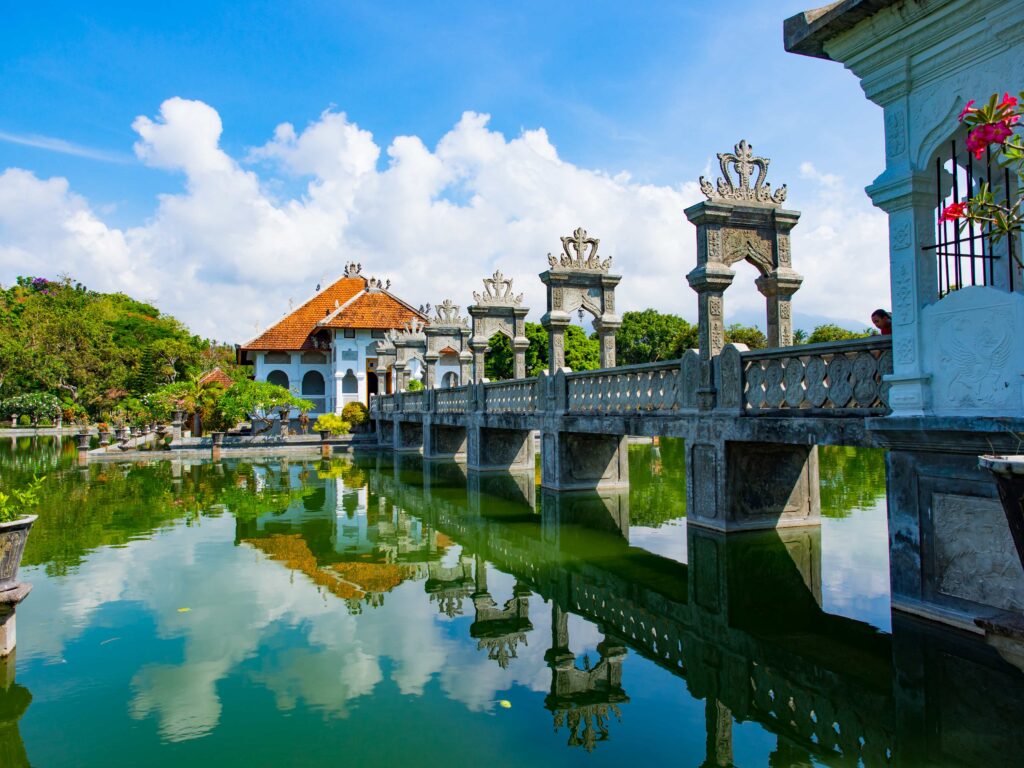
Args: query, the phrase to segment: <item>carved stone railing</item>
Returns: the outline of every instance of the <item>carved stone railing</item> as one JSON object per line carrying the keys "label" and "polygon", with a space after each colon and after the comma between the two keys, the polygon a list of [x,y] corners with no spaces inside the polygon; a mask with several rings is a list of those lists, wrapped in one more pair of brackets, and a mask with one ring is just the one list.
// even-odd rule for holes
{"label": "carved stone railing", "polygon": [[720,358],[721,381],[720,392],[730,390],[729,371],[735,368],[735,358],[738,354],[741,372],[742,412],[746,415],[763,415],[775,413],[787,415],[883,415],[888,413],[887,396],[889,386],[881,378],[892,371],[891,337],[872,336],[864,339],[797,346],[767,351],[740,352],[727,348]]}
{"label": "carved stone railing", "polygon": [[670,413],[679,409],[679,383],[681,379],[680,360],[625,366],[595,371],[570,373],[566,375],[567,388],[567,410],[571,413],[649,413],[653,412]]}
{"label": "carved stone railing", "polygon": [[537,378],[528,378],[484,384],[484,398],[485,410],[490,413],[531,413],[537,409]]}
{"label": "carved stone railing", "polygon": [[425,390],[411,392],[407,391],[402,393],[401,402],[402,412],[407,413],[420,413],[426,411],[426,404],[427,394]]}
{"label": "carved stone railing", "polygon": [[370,398],[370,409],[371,413],[390,414],[396,412],[396,396],[393,394],[378,394]]}
{"label": "carved stone railing", "polygon": [[464,414],[468,410],[469,398],[469,390],[468,386],[461,386],[451,388],[435,390],[435,401],[434,408],[436,413]]}

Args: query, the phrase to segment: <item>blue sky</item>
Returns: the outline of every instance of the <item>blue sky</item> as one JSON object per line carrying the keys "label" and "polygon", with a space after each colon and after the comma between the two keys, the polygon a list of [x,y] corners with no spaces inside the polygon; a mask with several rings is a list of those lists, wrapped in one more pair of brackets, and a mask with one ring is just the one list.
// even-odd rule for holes
{"label": "blue sky", "polygon": [[[188,195],[189,173],[171,162],[144,162],[132,150],[140,135],[132,126],[138,115],[156,119],[163,101],[176,97],[202,102],[217,112],[223,125],[218,147],[243,169],[253,171],[275,202],[304,198],[312,173],[284,173],[249,162],[251,150],[272,140],[276,126],[288,121],[300,133],[329,109],[371,134],[381,151],[377,169],[388,168],[387,149],[398,136],[417,136],[431,152],[468,111],[490,115],[488,128],[511,142],[525,130],[543,129],[561,161],[597,174],[628,174],[630,184],[677,188],[705,172],[716,151],[726,151],[742,137],[773,158],[770,179],[790,184],[789,206],[806,211],[842,204],[869,218],[873,212],[861,191],[883,167],[881,116],[841,65],[787,54],[782,47],[782,20],[806,7],[800,2],[645,3],[327,2],[230,2],[9,4],[0,37],[0,169],[23,168],[39,180],[62,178],[106,229],[127,232],[160,215],[158,195]],[[31,250],[22,231],[0,223],[1,284],[34,265],[11,263]],[[403,255],[397,252],[383,260],[384,272],[401,273]],[[169,301],[168,311],[183,311],[180,302],[154,285],[155,298]],[[74,145],[87,157],[56,150],[51,139]],[[871,255],[870,272],[886,269],[884,252]],[[463,204],[457,183],[439,196]],[[345,256],[340,252],[326,274],[340,272]],[[301,301],[302,295],[299,275],[288,297]],[[612,240],[620,252],[629,242],[625,232]],[[693,266],[681,257],[677,280]],[[478,270],[483,277],[494,259],[488,255]],[[572,207],[574,190],[564,189],[565,205]],[[886,304],[885,296],[873,296],[870,304]],[[267,321],[285,308],[268,308]]]}

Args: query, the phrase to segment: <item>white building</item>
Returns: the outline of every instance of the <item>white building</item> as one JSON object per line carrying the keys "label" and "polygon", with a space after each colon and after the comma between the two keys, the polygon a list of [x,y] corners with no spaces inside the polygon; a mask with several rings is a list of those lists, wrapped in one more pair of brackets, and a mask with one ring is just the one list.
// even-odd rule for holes
{"label": "white building", "polygon": [[[321,413],[340,412],[346,403],[357,401],[367,404],[371,394],[392,392],[394,385],[391,367],[378,369],[378,346],[389,334],[393,337],[408,324],[427,323],[427,318],[414,308],[389,292],[387,283],[362,276],[360,264],[349,264],[343,276],[318,292],[240,348],[240,362],[253,364],[255,381],[266,381],[286,387],[295,394],[314,403],[311,418]],[[411,380],[422,378],[423,362],[420,356],[408,361]]]}

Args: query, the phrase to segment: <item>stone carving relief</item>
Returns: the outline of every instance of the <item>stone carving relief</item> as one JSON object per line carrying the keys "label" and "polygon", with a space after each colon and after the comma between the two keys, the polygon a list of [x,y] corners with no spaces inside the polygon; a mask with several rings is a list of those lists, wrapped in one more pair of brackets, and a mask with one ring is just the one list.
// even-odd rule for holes
{"label": "stone carving relief", "polygon": [[[770,159],[754,156],[752,146],[742,139],[734,148],[734,153],[718,153],[722,176],[715,187],[702,176],[699,181],[702,192],[712,201],[717,200],[728,202],[750,202],[779,205],[785,201],[787,190],[785,185],[772,192],[766,178]],[[757,176],[751,185],[751,177],[756,170]],[[733,182],[732,172],[736,175],[738,184]]]}
{"label": "stone carving relief", "polygon": [[773,270],[772,245],[768,238],[759,232],[751,230],[727,229],[724,233],[724,256],[723,263],[730,265],[742,260],[747,260],[751,263],[763,274],[767,274]]}
{"label": "stone carving relief", "polygon": [[445,299],[436,309],[434,324],[439,326],[452,327],[467,327],[467,322],[466,318],[460,315],[460,306],[455,304],[451,299]]}
{"label": "stone carving relief", "polygon": [[721,297],[715,296],[711,296],[708,300],[708,311],[710,316],[715,317],[722,317],[722,308],[723,301]]}
{"label": "stone carving relief", "polygon": [[523,294],[515,295],[512,290],[513,279],[504,277],[500,270],[496,270],[492,277],[483,279],[484,293],[474,292],[473,295],[477,305],[507,306],[517,306],[521,304],[523,299]]}
{"label": "stone carving relief", "polygon": [[791,266],[791,261],[790,240],[788,235],[779,235],[777,241],[778,259],[780,266]]}
{"label": "stone carving relief", "polygon": [[902,106],[889,108],[885,118],[885,136],[887,157],[894,157],[903,153],[906,149],[905,132],[905,124]]}
{"label": "stone carving relief", "polygon": [[911,226],[909,222],[900,222],[893,225],[891,233],[891,246],[893,250],[899,250],[909,248],[911,244]]}
{"label": "stone carving relief", "polygon": [[[584,228],[578,227],[571,236],[560,237],[563,248],[563,253],[556,256],[548,253],[548,260],[550,267],[558,269],[585,270],[603,272],[608,272],[612,262],[611,256],[602,260],[598,255],[599,239],[590,237]],[[570,249],[575,252],[571,254]]]}
{"label": "stone carving relief", "polygon": [[791,304],[788,302],[780,302],[778,310],[780,319],[787,320],[791,319]]}
{"label": "stone carving relief", "polygon": [[552,309],[560,310],[563,306],[563,289],[559,287],[552,288]]}
{"label": "stone carving relief", "polygon": [[902,365],[912,365],[916,359],[915,346],[913,340],[909,338],[901,338],[894,340],[894,358],[896,362]]}
{"label": "stone carving relief", "polygon": [[987,319],[963,314],[953,315],[940,325],[938,335],[941,340],[941,360],[948,378],[945,395],[948,402],[966,407],[999,407],[1008,405],[1016,391],[1006,383],[1011,374],[1007,369],[1013,350],[1012,328],[991,312]]}
{"label": "stone carving relief", "polygon": [[893,312],[895,324],[905,324],[913,322],[915,314],[912,307],[913,293],[913,274],[911,264],[903,261],[894,266],[892,278],[892,286],[894,305]]}

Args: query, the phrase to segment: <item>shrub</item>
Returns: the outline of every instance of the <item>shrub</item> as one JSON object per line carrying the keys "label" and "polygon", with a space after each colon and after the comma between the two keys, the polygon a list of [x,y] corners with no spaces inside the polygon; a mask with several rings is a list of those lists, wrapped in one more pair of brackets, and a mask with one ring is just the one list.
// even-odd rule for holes
{"label": "shrub", "polygon": [[333,435],[338,435],[347,434],[351,428],[351,424],[340,415],[331,413],[332,414],[323,414],[318,417],[314,425],[315,431],[327,431]]}
{"label": "shrub", "polygon": [[43,427],[50,427],[54,425],[51,420],[47,418],[43,418],[38,421],[38,426]]}
{"label": "shrub", "polygon": [[28,427],[26,426],[31,426],[31,418],[26,414],[24,414],[18,417],[18,425]]}
{"label": "shrub", "polygon": [[28,515],[31,508],[38,504],[38,493],[44,477],[35,477],[27,486],[21,489],[12,489],[9,494],[0,491],[0,523],[12,522]]}
{"label": "shrub", "polygon": [[350,402],[342,408],[341,418],[353,426],[359,426],[366,423],[369,419],[369,413],[367,407],[361,402]]}
{"label": "shrub", "polygon": [[424,389],[424,385],[422,381],[413,379],[408,383],[407,391],[411,392],[415,392],[420,391]]}

